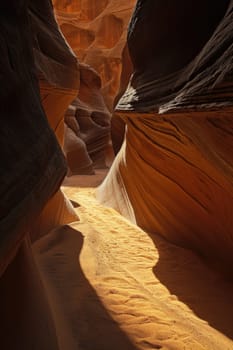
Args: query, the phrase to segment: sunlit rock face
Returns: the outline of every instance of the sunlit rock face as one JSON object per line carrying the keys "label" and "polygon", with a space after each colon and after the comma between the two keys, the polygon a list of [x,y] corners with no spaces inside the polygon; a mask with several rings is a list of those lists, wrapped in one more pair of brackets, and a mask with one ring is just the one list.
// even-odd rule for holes
{"label": "sunlit rock face", "polygon": [[110,114],[105,104],[101,91],[101,80],[97,72],[90,67],[84,64],[80,64],[80,87],[78,96],[73,102],[66,114],[66,133],[65,146],[64,148],[70,170],[70,174],[94,174],[94,168],[106,167],[105,161],[110,135]]}
{"label": "sunlit rock face", "polygon": [[102,90],[104,97],[109,109],[112,109],[113,102],[119,88],[122,63],[122,51],[125,45],[128,22],[136,0],[130,0],[126,2],[125,0],[70,0],[71,1],[53,0],[55,6],[57,19],[67,40],[80,60],[94,68],[100,74],[103,85]]}
{"label": "sunlit rock face", "polygon": [[[231,271],[233,260],[233,218],[232,214],[233,200],[233,65],[232,57],[233,53],[232,25],[233,21],[233,1],[193,1],[138,1],[129,27],[128,38],[128,47],[134,70],[128,87],[118,103],[114,118],[122,120],[126,125],[126,134],[120,151],[107,178],[98,191],[99,199],[104,203],[113,207],[150,233],[158,233],[174,243],[194,249],[215,264]],[[120,148],[118,143],[115,150]]]}

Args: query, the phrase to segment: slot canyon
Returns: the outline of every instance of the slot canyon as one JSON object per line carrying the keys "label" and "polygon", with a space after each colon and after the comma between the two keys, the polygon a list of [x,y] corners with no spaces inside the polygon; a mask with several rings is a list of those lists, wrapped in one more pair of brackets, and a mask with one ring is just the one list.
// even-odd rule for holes
{"label": "slot canyon", "polygon": [[233,350],[233,0],[11,0],[1,0],[0,5],[0,82],[0,111],[2,124],[0,130],[0,156],[1,160],[0,183],[1,198],[0,207],[0,350]]}

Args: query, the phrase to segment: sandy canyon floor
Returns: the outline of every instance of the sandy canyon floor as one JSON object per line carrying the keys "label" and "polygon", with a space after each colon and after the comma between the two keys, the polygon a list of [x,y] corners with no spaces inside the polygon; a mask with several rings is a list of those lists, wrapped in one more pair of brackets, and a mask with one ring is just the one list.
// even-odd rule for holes
{"label": "sandy canyon floor", "polygon": [[233,350],[233,284],[225,280],[221,276],[209,269],[201,259],[191,251],[170,244],[157,235],[151,236],[126,220],[114,210],[101,206],[95,198],[95,189],[105,176],[106,171],[98,171],[96,176],[74,176],[65,180],[63,188],[65,192],[72,201],[80,220],[50,233],[38,241],[34,246],[37,261],[49,296],[56,325],[61,349],[68,350],[126,350],[130,349],[197,350]]}

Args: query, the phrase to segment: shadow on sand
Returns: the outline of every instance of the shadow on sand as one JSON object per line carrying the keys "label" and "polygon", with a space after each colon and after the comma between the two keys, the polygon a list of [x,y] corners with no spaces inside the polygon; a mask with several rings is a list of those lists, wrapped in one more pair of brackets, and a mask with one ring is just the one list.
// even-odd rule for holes
{"label": "shadow on sand", "polygon": [[75,349],[96,350],[134,350],[138,348],[131,343],[127,336],[119,327],[119,326],[112,318],[101,302],[94,289],[85,276],[80,265],[79,258],[83,245],[84,238],[82,233],[68,226],[64,226],[44,237],[34,245],[34,250],[37,256],[37,260],[47,285],[50,284],[50,290],[48,294],[56,296],[50,302],[51,305],[56,298],[56,304],[54,308],[60,309],[60,314],[65,315],[65,324],[70,333],[70,336],[74,339]]}
{"label": "shadow on sand", "polygon": [[190,250],[178,247],[166,241],[161,237],[157,235],[149,234],[159,252],[159,261],[153,269],[154,274],[169,291],[185,304],[200,318],[206,321],[209,325],[225,335],[229,338],[233,340],[233,283],[229,281],[224,280],[222,276],[208,267],[200,257]]}

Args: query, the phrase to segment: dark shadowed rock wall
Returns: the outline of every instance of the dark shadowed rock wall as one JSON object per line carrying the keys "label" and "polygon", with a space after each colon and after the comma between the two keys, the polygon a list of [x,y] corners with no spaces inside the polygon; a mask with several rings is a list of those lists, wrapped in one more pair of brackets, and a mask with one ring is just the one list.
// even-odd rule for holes
{"label": "dark shadowed rock wall", "polygon": [[1,59],[0,69],[1,73],[1,91],[0,98],[1,128],[0,147],[1,169],[0,174],[1,202],[0,213],[1,251],[0,256],[1,272],[6,267],[20,243],[31,228],[33,222],[45,204],[58,189],[66,171],[65,161],[54,134],[48,124],[47,119],[41,104],[39,88],[32,47],[32,34],[28,13],[27,2],[23,0],[19,3],[13,2],[13,6],[8,5],[8,1],[3,1],[1,5],[0,18],[1,16],[0,27]]}
{"label": "dark shadowed rock wall", "polygon": [[1,196],[0,213],[0,299],[1,319],[0,328],[1,348],[6,349],[38,350],[45,349],[60,350],[52,313],[43,284],[32,253],[31,239],[35,240],[42,234],[62,223],[76,219],[71,206],[59,189],[67,170],[65,158],[59,145],[62,143],[63,135],[60,126],[64,120],[64,113],[72,99],[76,96],[79,84],[79,71],[76,59],[62,37],[54,18],[51,1],[4,1],[0,5],[0,113],[1,117],[0,140],[0,192]]}
{"label": "dark shadowed rock wall", "polygon": [[[40,89],[41,101],[51,128],[52,128],[61,147],[63,147],[64,141],[64,115],[69,105],[77,95],[79,87],[80,81],[79,65],[76,57],[65,40],[54,17],[52,1],[44,0],[42,1],[31,1],[29,10],[31,26],[33,31],[33,49]],[[68,200],[64,195],[62,191],[58,190],[56,194],[47,204],[34,226],[31,235],[33,240],[46,233],[55,227],[62,224],[66,224],[77,219],[77,216]],[[75,161],[79,164],[79,158]]]}

